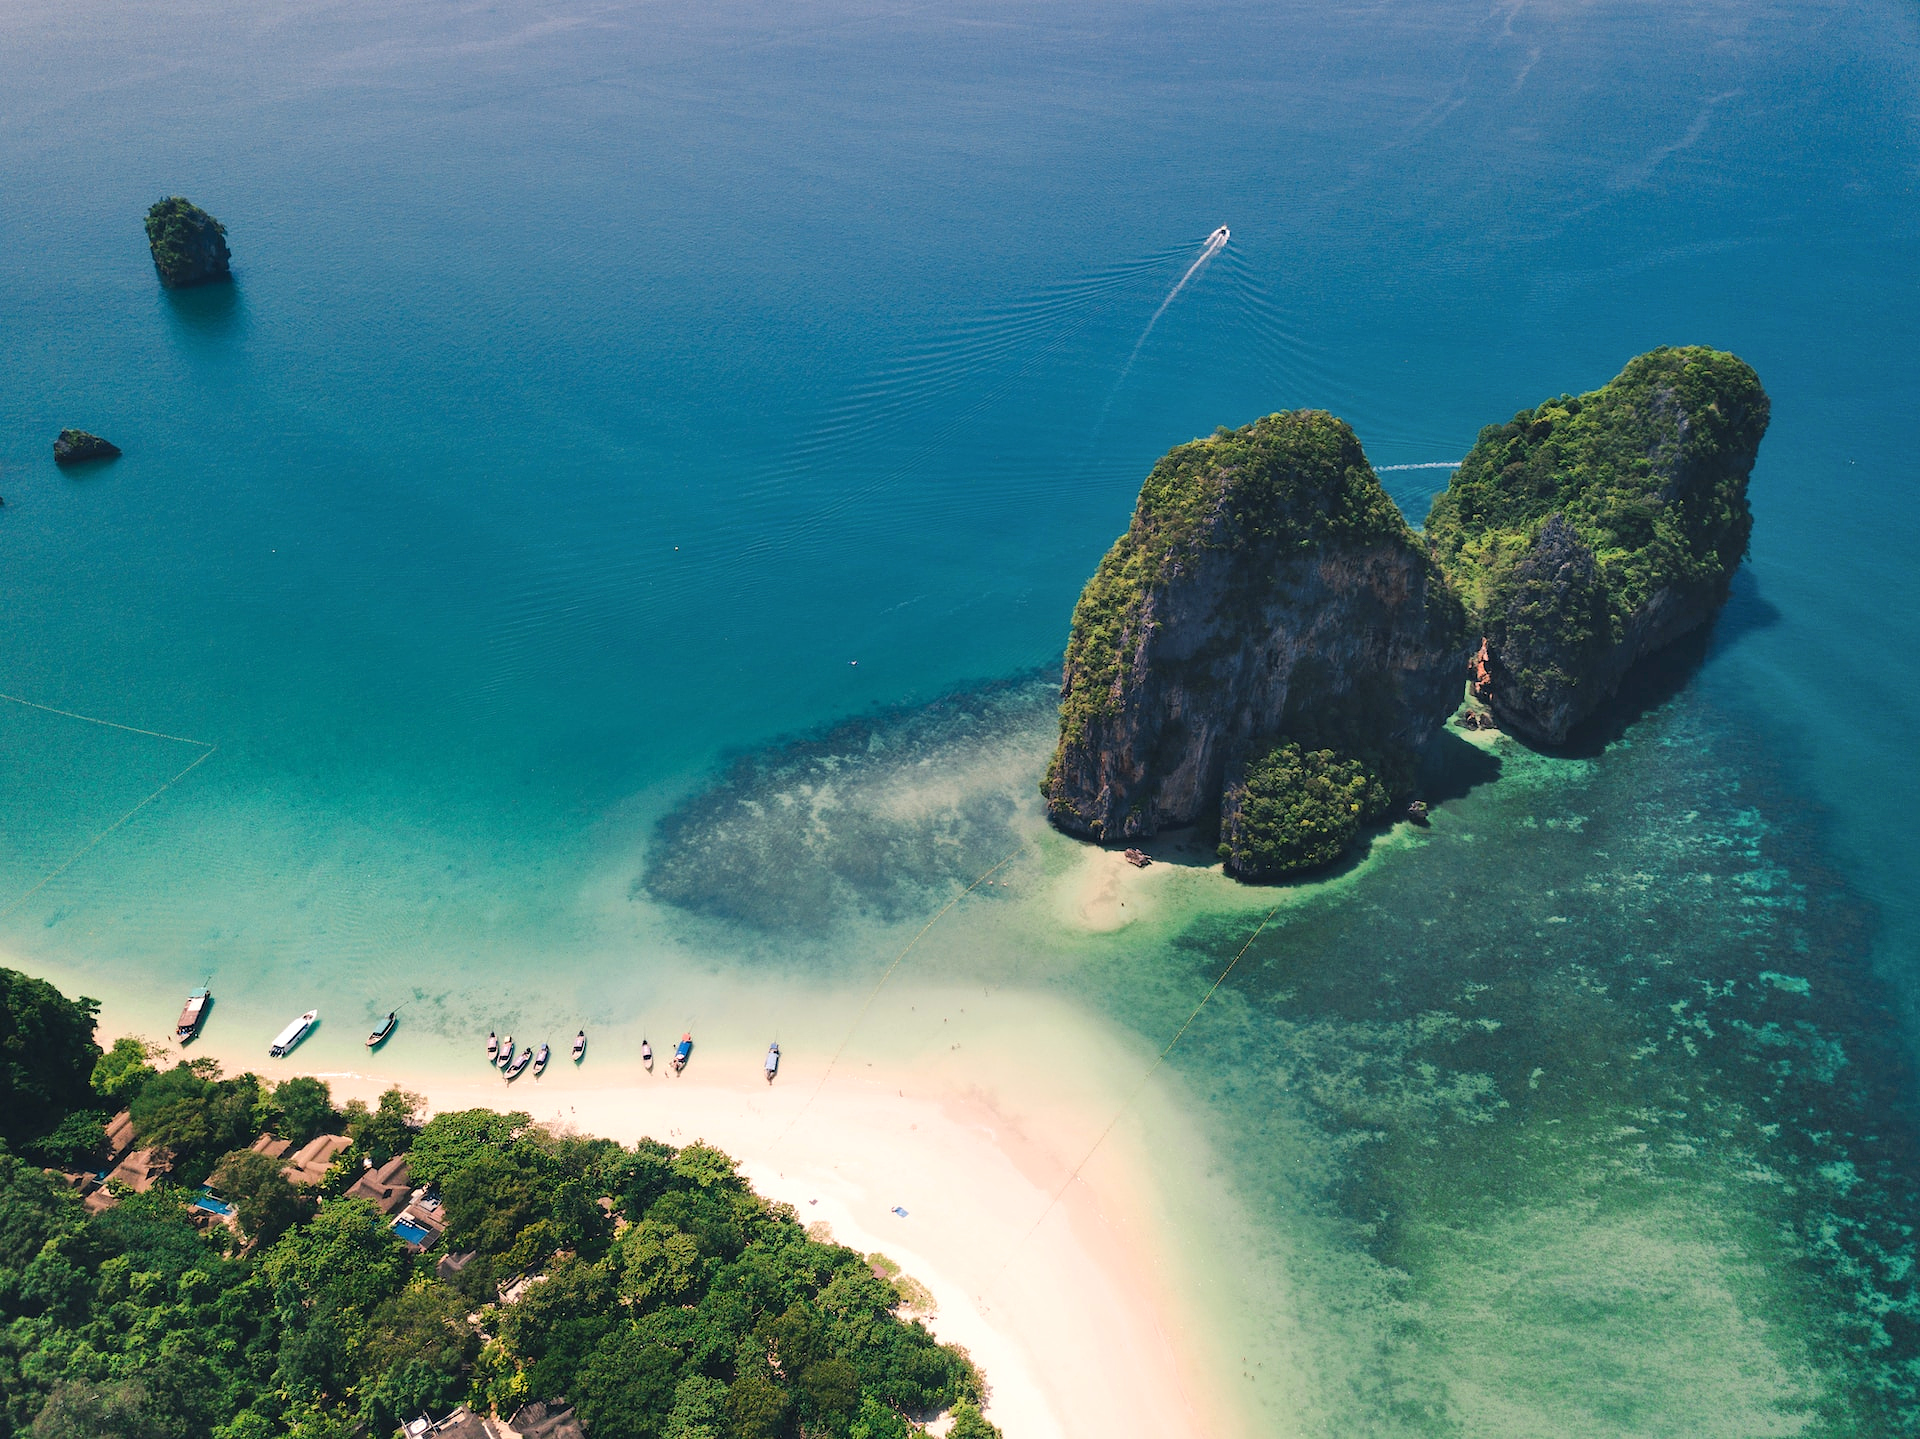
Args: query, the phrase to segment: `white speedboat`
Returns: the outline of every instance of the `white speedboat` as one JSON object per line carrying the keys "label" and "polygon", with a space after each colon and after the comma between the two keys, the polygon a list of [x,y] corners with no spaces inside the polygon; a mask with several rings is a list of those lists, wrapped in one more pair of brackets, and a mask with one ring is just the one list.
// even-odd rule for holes
{"label": "white speedboat", "polygon": [[1225,245],[1230,239],[1230,229],[1223,225],[1215,230],[1208,238],[1206,243],[1209,248],[1217,249]]}
{"label": "white speedboat", "polygon": [[288,1024],[271,1043],[269,1051],[270,1057],[284,1057],[303,1039],[317,1021],[318,1017],[317,1010],[309,1010]]}

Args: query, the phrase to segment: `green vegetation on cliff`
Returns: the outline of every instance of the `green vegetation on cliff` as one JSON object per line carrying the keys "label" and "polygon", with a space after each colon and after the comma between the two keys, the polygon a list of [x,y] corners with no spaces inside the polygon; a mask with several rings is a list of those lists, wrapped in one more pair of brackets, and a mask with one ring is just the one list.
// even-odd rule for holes
{"label": "green vegetation on cliff", "polygon": [[1745,490],[1754,452],[1769,420],[1769,402],[1754,370],[1733,355],[1703,347],[1660,348],[1633,359],[1607,386],[1581,396],[1562,395],[1481,432],[1478,441],[1429,513],[1425,529],[1443,567],[1476,618],[1497,609],[1498,592],[1551,516],[1560,513],[1578,542],[1590,551],[1604,590],[1609,624],[1616,640],[1629,615],[1662,588],[1721,597],[1745,551],[1752,524]]}
{"label": "green vegetation on cliff", "polygon": [[[193,1190],[169,1178],[95,1213],[71,1190],[0,1142],[0,1435],[108,1439],[348,1439],[384,1435],[425,1410],[440,1416],[460,1401],[509,1413],[525,1401],[566,1399],[596,1439],[909,1439],[909,1419],[952,1408],[956,1434],[993,1439],[977,1412],[981,1381],[965,1356],[901,1316],[904,1291],[855,1251],[808,1236],[790,1209],[757,1196],[718,1150],[552,1135],[522,1114],[464,1111],[417,1125],[415,1099],[391,1090],[373,1111],[356,1103],[336,1112],[322,1082],[298,1078],[268,1090],[251,1074],[226,1081],[208,1061],[157,1072],[136,1040],[99,1054],[89,1001],[67,1002],[44,983],[0,969],[0,992],[41,1043],[34,1065],[59,1080],[0,1110],[12,1138],[57,1129],[64,1105],[132,1102],[141,1143],[177,1141],[237,1209],[241,1232],[189,1220]],[[434,1186],[448,1229],[437,1248],[415,1256],[369,1202],[343,1192],[384,1152],[405,1152],[413,1183]],[[346,1131],[354,1140],[314,1196],[289,1185],[276,1158],[244,1147],[264,1119],[286,1138],[307,1130]],[[517,1275],[534,1278],[507,1301],[498,1285]],[[472,1252],[463,1267],[440,1269],[443,1254]]]}
{"label": "green vegetation on cliff", "polygon": [[1115,713],[1121,657],[1131,649],[1148,594],[1203,549],[1265,546],[1284,552],[1334,540],[1362,543],[1411,535],[1404,519],[1380,486],[1350,426],[1325,411],[1302,411],[1267,416],[1252,424],[1178,446],[1161,459],[1144,481],[1129,529],[1111,548],[1082,592],[1074,612],[1066,662],[1071,681],[1060,715],[1063,733],[1081,730],[1090,719]]}

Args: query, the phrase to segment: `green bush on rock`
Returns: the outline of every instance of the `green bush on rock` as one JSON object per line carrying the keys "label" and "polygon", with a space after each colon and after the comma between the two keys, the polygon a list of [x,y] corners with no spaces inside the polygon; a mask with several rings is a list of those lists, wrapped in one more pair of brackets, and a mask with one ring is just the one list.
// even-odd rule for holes
{"label": "green bush on rock", "polygon": [[1355,842],[1362,827],[1386,815],[1392,797],[1377,775],[1358,759],[1344,757],[1330,749],[1307,750],[1289,739],[1249,765],[1241,782],[1229,788],[1223,808],[1221,856],[1229,872],[1244,880],[1270,880],[1334,863]]}

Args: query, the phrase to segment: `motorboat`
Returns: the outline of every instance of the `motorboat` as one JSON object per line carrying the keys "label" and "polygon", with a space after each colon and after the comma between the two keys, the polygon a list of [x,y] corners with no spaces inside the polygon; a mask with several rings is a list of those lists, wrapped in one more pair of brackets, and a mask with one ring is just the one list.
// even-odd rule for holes
{"label": "motorboat", "polygon": [[676,1047],[672,1061],[672,1068],[676,1075],[683,1070],[690,1057],[693,1046],[690,1032],[686,1032]]}
{"label": "motorboat", "polygon": [[269,1049],[270,1056],[277,1058],[284,1057],[296,1047],[319,1019],[317,1010],[309,1010],[291,1022],[276,1036]]}
{"label": "motorboat", "polygon": [[212,998],[210,989],[203,987],[192,992],[187,999],[176,1026],[176,1042],[184,1045],[196,1037],[204,1020]]}
{"label": "motorboat", "polygon": [[781,1054],[779,1043],[775,1041],[770,1046],[765,1059],[764,1065],[767,1082],[771,1084],[776,1076],[780,1064]]}
{"label": "motorboat", "polygon": [[509,1082],[515,1079],[527,1068],[533,1057],[533,1052],[530,1048],[521,1050],[506,1069],[506,1078]]}
{"label": "motorboat", "polygon": [[654,1056],[649,1040],[643,1037],[641,1049],[641,1057],[645,1068],[648,1072],[652,1072]]}
{"label": "motorboat", "polygon": [[499,1040],[496,1032],[490,1031],[486,1047],[486,1057],[490,1064],[496,1063],[499,1049]]}
{"label": "motorboat", "polygon": [[575,1063],[581,1063],[588,1043],[583,1029],[577,1033],[572,1045],[572,1057]]}
{"label": "motorboat", "polygon": [[1224,246],[1230,239],[1230,229],[1223,225],[1210,234],[1206,243],[1208,248],[1217,249]]}
{"label": "motorboat", "polygon": [[515,1042],[512,1035],[508,1034],[501,1043],[495,1062],[502,1070],[506,1069],[511,1062],[515,1051]]}
{"label": "motorboat", "polygon": [[369,1035],[365,1044],[370,1050],[378,1047],[389,1037],[397,1025],[397,1011],[390,1011],[385,1018]]}
{"label": "motorboat", "polygon": [[539,1047],[533,1063],[534,1072],[537,1076],[543,1073],[550,1059],[550,1047],[546,1042],[542,1042]]}

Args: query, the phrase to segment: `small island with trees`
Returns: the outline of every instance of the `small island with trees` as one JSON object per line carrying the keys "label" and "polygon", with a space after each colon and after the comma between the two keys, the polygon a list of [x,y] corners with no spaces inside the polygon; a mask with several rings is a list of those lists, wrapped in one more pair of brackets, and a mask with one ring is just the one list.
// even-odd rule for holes
{"label": "small island with trees", "polygon": [[808,1234],[790,1209],[755,1194],[726,1155],[706,1145],[636,1144],[549,1132],[523,1114],[473,1110],[422,1117],[422,1100],[399,1090],[337,1110],[322,1080],[227,1077],[207,1058],[160,1067],[145,1042],[122,1036],[103,1052],[94,1039],[96,1003],[0,968],[0,1439],[350,1439],[406,1433],[454,1439],[905,1439],[945,1413],[953,1439],[989,1439],[998,1432],[979,1414],[984,1382],[963,1351],[939,1343],[912,1311],[922,1293],[889,1262]]}

